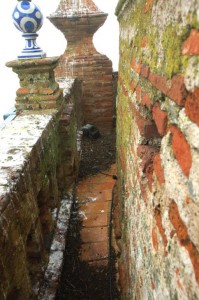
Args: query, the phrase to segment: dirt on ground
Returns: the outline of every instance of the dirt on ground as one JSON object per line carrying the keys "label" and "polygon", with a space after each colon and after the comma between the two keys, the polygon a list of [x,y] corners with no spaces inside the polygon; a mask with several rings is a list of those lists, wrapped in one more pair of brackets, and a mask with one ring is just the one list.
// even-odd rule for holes
{"label": "dirt on ground", "polygon": [[[115,255],[110,244],[111,253],[108,266],[104,267],[98,267],[89,265],[89,263],[80,261],[79,254],[81,243],[80,234],[81,222],[78,216],[78,205],[75,201],[69,228],[66,244],[64,263],[59,288],[57,293],[56,300],[118,300],[119,296],[116,284]],[[79,180],[88,176],[101,172],[105,172],[115,161],[115,131],[111,134],[105,136],[101,135],[98,139],[92,139],[84,136],[82,142],[82,150],[79,174]]]}
{"label": "dirt on ground", "polygon": [[99,138],[95,139],[90,138],[83,136],[82,143],[82,152],[80,165],[79,176],[80,179],[107,170],[116,160],[116,149],[115,151],[116,143],[116,138],[115,129],[111,134],[107,135],[101,135]]}

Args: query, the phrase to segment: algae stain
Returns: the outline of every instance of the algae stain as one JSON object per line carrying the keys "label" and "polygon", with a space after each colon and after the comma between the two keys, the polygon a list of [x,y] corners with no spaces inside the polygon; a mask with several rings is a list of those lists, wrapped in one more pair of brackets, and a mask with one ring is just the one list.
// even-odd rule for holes
{"label": "algae stain", "polygon": [[181,68],[185,63],[186,61],[183,57],[183,61],[182,58],[181,52],[182,44],[186,38],[189,28],[187,27],[181,28],[180,29],[179,24],[173,23],[166,27],[162,36],[162,44],[164,48],[165,56],[164,70],[163,70],[168,78],[170,78],[174,75],[181,72]]}

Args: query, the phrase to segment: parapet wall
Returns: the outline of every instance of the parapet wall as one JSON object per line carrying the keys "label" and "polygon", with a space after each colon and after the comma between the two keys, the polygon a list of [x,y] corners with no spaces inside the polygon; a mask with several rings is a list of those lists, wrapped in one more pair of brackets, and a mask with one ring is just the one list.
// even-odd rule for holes
{"label": "parapet wall", "polygon": [[[119,247],[121,252],[119,265],[120,283],[122,299],[199,299],[199,237],[198,233],[199,195],[199,77],[198,69],[199,39],[198,1],[161,0],[121,1],[118,4],[116,11],[120,25],[120,54],[117,111],[117,126],[118,200],[115,204],[115,228]],[[121,220],[118,226],[118,214]]]}
{"label": "parapet wall", "polygon": [[[40,289],[40,285],[49,261],[49,253],[51,254],[50,258],[51,268],[53,263],[51,256],[55,259],[55,267],[59,269],[61,265],[64,248],[64,241],[68,215],[66,208],[70,209],[72,202],[67,195],[71,192],[77,175],[79,159],[77,140],[78,132],[77,103],[81,102],[81,83],[74,80],[67,80],[60,83],[62,95],[59,109],[54,109],[22,112],[12,121],[5,126],[0,132],[1,141],[0,158],[0,244],[0,299],[35,299]],[[57,229],[57,224],[65,218],[64,226]],[[51,249],[54,233],[58,239]],[[52,270],[48,268],[52,274],[47,274],[51,280],[54,275]],[[43,297],[42,299],[52,299],[49,292],[47,298]],[[56,255],[56,251],[61,249],[61,251]],[[58,246],[62,240],[62,247]],[[63,214],[63,206],[66,209]]]}

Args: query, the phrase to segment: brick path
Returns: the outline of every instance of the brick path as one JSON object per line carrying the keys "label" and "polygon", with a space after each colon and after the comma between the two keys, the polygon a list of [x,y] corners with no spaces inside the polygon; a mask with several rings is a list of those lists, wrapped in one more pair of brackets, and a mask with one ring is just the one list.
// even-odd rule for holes
{"label": "brick path", "polygon": [[111,207],[112,191],[115,181],[112,176],[116,174],[116,167],[114,163],[109,170],[103,172],[80,181],[77,186],[76,194],[79,205],[79,212],[82,222],[82,227],[80,233],[81,239],[82,241],[80,255],[80,260],[85,261],[94,266],[108,266],[109,242],[109,234],[110,212]]}

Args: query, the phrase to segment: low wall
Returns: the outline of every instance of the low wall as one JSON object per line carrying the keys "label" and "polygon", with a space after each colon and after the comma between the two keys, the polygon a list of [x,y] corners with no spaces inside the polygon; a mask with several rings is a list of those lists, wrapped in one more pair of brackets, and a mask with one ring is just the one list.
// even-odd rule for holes
{"label": "low wall", "polygon": [[[40,286],[46,269],[45,280],[52,280],[56,283],[58,274],[52,269],[53,265],[60,271],[65,242],[65,233],[72,203],[71,193],[77,174],[79,159],[79,145],[77,141],[79,121],[77,106],[81,104],[81,82],[73,80],[59,82],[64,94],[58,110],[54,109],[22,112],[0,131],[1,142],[0,157],[0,252],[0,299],[34,299],[40,290]],[[41,299],[51,299],[49,293],[47,298],[43,297]],[[45,294],[45,288],[42,286],[42,293]]]}
{"label": "low wall", "polygon": [[120,285],[122,299],[199,299],[199,237],[198,233],[199,195],[199,89],[198,56],[199,52],[198,11],[199,7],[197,1],[161,0],[156,1],[150,0],[133,1],[121,0],[118,4],[116,11],[120,25],[120,52],[119,75],[117,107],[117,151],[118,173],[118,198],[115,196],[115,225],[120,255],[119,265]]}

